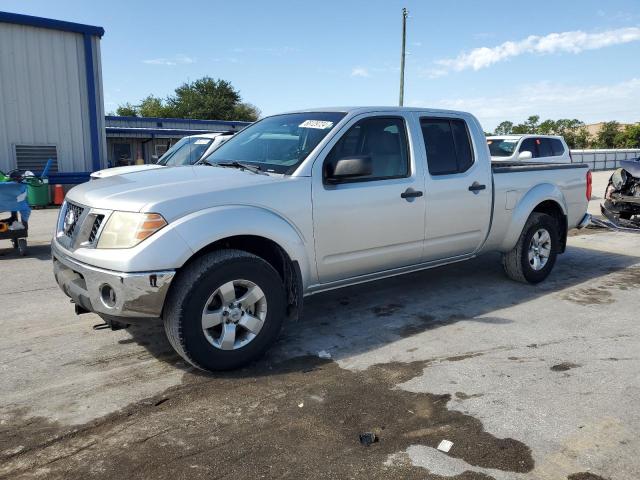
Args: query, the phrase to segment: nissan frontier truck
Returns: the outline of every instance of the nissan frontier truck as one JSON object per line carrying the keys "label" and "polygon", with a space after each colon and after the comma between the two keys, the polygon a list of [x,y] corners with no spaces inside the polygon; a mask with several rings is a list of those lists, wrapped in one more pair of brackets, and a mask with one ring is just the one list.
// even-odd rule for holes
{"label": "nissan frontier truck", "polygon": [[490,251],[501,252],[505,275],[516,281],[534,284],[546,279],[566,245],[568,229],[585,227],[591,218],[586,212],[591,190],[591,175],[586,165],[492,161],[481,124],[470,113],[417,108],[363,107],[307,110],[267,117],[242,130],[197,165],[156,169],[113,176],[73,187],[61,209],[52,245],[53,267],[59,287],[73,300],[77,313],[95,312],[113,327],[139,322],[162,321],[170,343],[183,358],[201,370],[235,369],[259,357],[274,342],[285,320],[301,316],[303,297],[325,291],[469,259]]}

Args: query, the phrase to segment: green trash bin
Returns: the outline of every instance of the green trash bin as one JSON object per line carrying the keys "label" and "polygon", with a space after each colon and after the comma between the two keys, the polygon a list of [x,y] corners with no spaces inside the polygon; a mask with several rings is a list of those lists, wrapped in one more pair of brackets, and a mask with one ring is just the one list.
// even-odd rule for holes
{"label": "green trash bin", "polygon": [[49,186],[48,179],[42,179],[35,177],[28,177],[24,179],[27,184],[27,198],[28,204],[32,207],[43,207],[49,205]]}

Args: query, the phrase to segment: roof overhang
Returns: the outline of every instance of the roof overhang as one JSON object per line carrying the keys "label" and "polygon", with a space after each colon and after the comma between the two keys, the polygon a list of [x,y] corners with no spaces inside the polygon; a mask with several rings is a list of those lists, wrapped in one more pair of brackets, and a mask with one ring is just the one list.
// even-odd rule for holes
{"label": "roof overhang", "polygon": [[40,17],[0,11],[0,23],[8,23],[20,25],[24,25],[55,30],[86,34],[102,37],[105,32],[102,27],[76,23]]}

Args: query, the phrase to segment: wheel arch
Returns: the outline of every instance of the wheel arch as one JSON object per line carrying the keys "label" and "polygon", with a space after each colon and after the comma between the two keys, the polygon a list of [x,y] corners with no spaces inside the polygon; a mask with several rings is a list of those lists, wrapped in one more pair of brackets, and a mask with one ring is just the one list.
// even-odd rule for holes
{"label": "wheel arch", "polygon": [[193,253],[178,269],[178,273],[195,260],[213,251],[225,249],[235,249],[254,254],[271,264],[282,278],[288,295],[289,316],[298,317],[302,306],[302,297],[310,275],[310,264],[304,239],[301,232],[288,221],[275,213],[265,209],[245,206],[225,206],[204,211],[180,220],[175,229],[189,246]]}
{"label": "wheel arch", "polygon": [[504,239],[501,250],[503,252],[511,250],[517,242],[528,219],[533,212],[545,213],[551,215],[557,220],[559,227],[560,240],[559,253],[563,253],[566,247],[567,231],[567,219],[566,202],[563,194],[556,185],[546,183],[537,185],[528,191],[520,200],[512,212],[511,222]]}

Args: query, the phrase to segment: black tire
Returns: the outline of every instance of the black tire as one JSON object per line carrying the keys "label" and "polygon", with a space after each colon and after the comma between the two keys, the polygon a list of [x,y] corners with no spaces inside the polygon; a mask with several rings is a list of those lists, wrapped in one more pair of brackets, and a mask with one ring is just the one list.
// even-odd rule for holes
{"label": "black tire", "polygon": [[[514,248],[507,253],[503,254],[502,261],[506,275],[513,280],[524,283],[536,284],[546,279],[552,270],[556,260],[560,245],[560,237],[558,224],[555,218],[549,215],[542,213],[535,212],[530,215]],[[551,239],[551,250],[545,266],[539,270],[536,270],[530,265],[528,255],[531,242],[533,235],[541,228],[547,230]]]}
{"label": "black tire", "polygon": [[[259,358],[277,338],[286,314],[286,295],[282,279],[276,270],[267,262],[261,258],[243,251],[227,249],[213,252],[195,260],[178,273],[172,284],[164,309],[163,318],[166,335],[174,349],[187,361],[197,368],[210,371],[236,369]],[[223,350],[212,345],[206,337],[202,328],[202,311],[210,295],[223,284],[238,279],[244,279],[254,283],[263,291],[267,302],[267,311],[263,326],[254,339],[247,344],[235,350]]]}
{"label": "black tire", "polygon": [[20,237],[17,241],[17,245],[18,251],[20,256],[26,256],[27,252],[27,243],[26,239]]}

